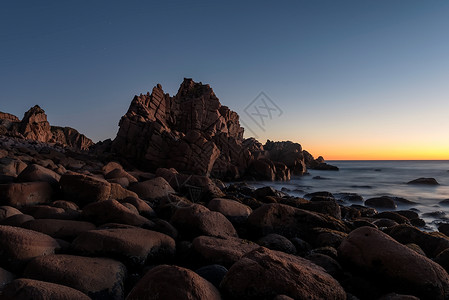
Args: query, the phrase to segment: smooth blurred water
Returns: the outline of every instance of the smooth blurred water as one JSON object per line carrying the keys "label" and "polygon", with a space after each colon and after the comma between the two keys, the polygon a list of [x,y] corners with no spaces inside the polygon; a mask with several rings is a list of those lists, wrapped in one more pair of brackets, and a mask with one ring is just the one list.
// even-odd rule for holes
{"label": "smooth blurred water", "polygon": [[[414,208],[421,214],[430,212],[441,211],[447,215],[448,219],[443,216],[438,218],[423,217],[432,229],[436,228],[434,223],[441,220],[449,222],[449,206],[439,205],[440,200],[449,199],[449,161],[328,161],[328,163],[339,167],[340,171],[329,171],[309,170],[310,175],[292,177],[290,182],[256,182],[251,184],[256,187],[269,185],[279,190],[283,187],[289,189],[287,193],[296,196],[302,196],[307,193],[319,191],[327,191],[333,193],[347,192],[356,193],[363,196],[365,200],[369,198],[384,195],[402,197],[417,203],[418,204],[399,208]],[[436,186],[410,185],[405,183],[421,177],[431,177],[436,179],[440,185]],[[313,179],[318,176],[323,179]]]}

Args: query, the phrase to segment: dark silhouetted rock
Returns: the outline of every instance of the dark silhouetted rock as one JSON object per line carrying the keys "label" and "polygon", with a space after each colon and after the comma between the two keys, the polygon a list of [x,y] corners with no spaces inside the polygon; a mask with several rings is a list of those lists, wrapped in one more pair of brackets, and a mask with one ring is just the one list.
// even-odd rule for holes
{"label": "dark silhouetted rock", "polygon": [[397,205],[392,197],[386,196],[380,196],[382,197],[378,197],[367,199],[364,204],[371,207],[385,209],[396,209],[397,207]]}
{"label": "dark silhouetted rock", "polygon": [[435,178],[419,178],[408,182],[407,184],[420,185],[439,185]]}

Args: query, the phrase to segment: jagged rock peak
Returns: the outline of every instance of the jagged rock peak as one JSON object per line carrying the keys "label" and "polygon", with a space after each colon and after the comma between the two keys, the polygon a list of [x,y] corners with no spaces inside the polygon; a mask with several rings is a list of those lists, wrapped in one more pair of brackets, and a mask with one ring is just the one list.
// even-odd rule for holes
{"label": "jagged rock peak", "polygon": [[93,144],[92,140],[81,134],[75,129],[68,127],[51,126],[48,121],[46,113],[39,105],[35,105],[28,110],[21,121],[16,117],[10,114],[4,113],[0,113],[0,134],[48,143],[57,143],[63,146],[82,150],[86,150]]}

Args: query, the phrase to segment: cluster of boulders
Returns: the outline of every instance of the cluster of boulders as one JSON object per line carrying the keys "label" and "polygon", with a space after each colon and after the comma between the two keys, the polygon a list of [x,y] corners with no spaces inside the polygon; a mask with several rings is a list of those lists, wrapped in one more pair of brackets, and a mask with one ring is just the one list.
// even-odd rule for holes
{"label": "cluster of boulders", "polygon": [[0,112],[0,135],[15,137],[42,142],[51,143],[79,150],[88,150],[93,144],[92,140],[81,134],[75,129],[68,127],[51,126],[48,121],[45,111],[37,105],[26,111],[22,120],[12,114]]}
{"label": "cluster of boulders", "polygon": [[221,181],[202,175],[183,174],[172,168],[159,168],[151,173],[125,167],[116,162],[101,161],[87,154],[69,152],[64,147],[0,136],[0,299],[7,299],[293,299],[449,299],[449,229],[442,225],[441,232],[428,233],[418,228],[426,225],[416,212],[409,210],[397,210],[397,203],[406,204],[405,199],[384,196],[365,200],[357,194],[317,192],[298,198],[269,187],[253,188],[244,182],[226,186]]}
{"label": "cluster of boulders", "polygon": [[240,126],[238,114],[227,107],[222,105],[209,85],[195,82],[191,79],[184,79],[176,95],[172,97],[165,93],[160,85],[155,86],[151,93],[134,97],[128,111],[120,120],[118,133],[111,146],[112,152],[117,153],[121,159],[126,159],[136,165],[143,166],[153,171],[160,167],[172,168],[185,173],[210,176],[222,179],[229,180],[254,178],[260,180],[289,180],[292,175],[304,175],[307,167],[332,170],[339,169],[325,163],[322,157],[316,160],[297,143],[287,142],[268,142],[264,145],[253,138],[243,139],[244,129]]}

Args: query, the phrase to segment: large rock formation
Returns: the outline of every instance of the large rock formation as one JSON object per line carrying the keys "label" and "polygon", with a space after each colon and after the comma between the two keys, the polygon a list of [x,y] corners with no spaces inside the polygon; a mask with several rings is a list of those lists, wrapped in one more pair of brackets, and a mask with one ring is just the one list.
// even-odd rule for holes
{"label": "large rock formation", "polygon": [[115,152],[135,162],[143,163],[147,168],[154,169],[161,167],[174,168],[178,170],[201,175],[215,173],[222,173],[231,172],[238,175],[237,167],[243,167],[248,158],[249,154],[242,151],[243,129],[239,124],[239,116],[227,107],[221,105],[210,86],[194,82],[190,79],[185,79],[176,95],[171,97],[163,92],[161,85],[157,85],[150,94],[135,96],[126,115],[119,121],[120,128],[112,147]]}
{"label": "large rock formation", "polygon": [[44,110],[37,105],[35,105],[26,112],[22,120],[11,114],[0,112],[0,135],[5,135],[43,142],[48,143],[55,143],[63,145],[61,146],[82,150],[86,150],[93,144],[92,140],[81,134],[75,129],[68,127],[51,126],[48,121]]}
{"label": "large rock formation", "polygon": [[210,86],[195,82],[191,79],[184,79],[176,95],[172,97],[164,93],[161,85],[157,85],[150,94],[135,96],[131,103],[128,111],[121,119],[119,124],[120,128],[112,146],[112,150],[129,161],[153,170],[159,167],[174,168],[180,172],[203,175],[211,175],[218,178],[231,179],[247,176],[257,179],[282,180],[290,180],[290,174],[301,175],[306,171],[301,145],[290,142],[269,142],[264,146],[253,138],[244,140],[243,135],[244,129],[240,126],[238,114],[227,107],[222,105]]}

